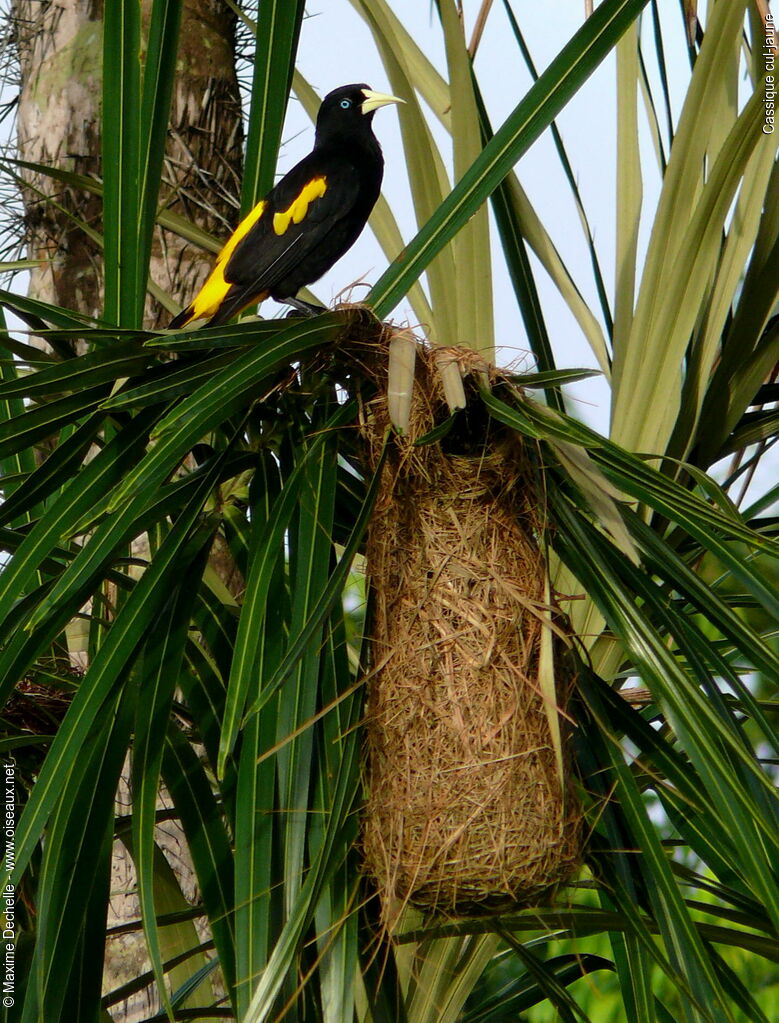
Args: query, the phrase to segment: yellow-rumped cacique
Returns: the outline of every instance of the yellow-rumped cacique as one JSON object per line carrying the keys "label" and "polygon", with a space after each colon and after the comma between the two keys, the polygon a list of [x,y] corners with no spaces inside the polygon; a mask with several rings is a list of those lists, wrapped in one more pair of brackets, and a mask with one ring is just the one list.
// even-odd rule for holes
{"label": "yellow-rumped cacique", "polygon": [[354,243],[364,227],[378,197],[383,175],[383,155],[370,123],[377,108],[404,100],[376,92],[363,83],[338,88],[325,96],[317,116],[314,150],[290,170],[240,223],[219,254],[213,270],[192,303],[170,322],[171,329],[205,319],[209,327],[224,324],[245,308],[269,297],[308,312],[317,309],[295,298],[299,289],[319,279]]}

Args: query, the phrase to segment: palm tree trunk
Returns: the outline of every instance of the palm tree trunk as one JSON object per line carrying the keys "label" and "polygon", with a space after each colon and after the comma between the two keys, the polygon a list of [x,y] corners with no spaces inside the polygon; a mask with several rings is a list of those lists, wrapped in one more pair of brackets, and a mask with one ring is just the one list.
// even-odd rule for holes
{"label": "palm tree trunk", "polygon": [[[235,61],[235,25],[228,9],[212,0],[187,0],[184,12],[166,163],[160,202],[207,231],[221,235],[234,220],[241,173],[243,136]],[[13,11],[21,76],[18,116],[18,153],[22,160],[99,179],[101,175],[100,123],[102,46],[102,0],[59,0],[55,3],[32,0],[15,0]],[[45,261],[31,274],[30,296],[98,317],[102,310],[102,254],[98,236],[102,229],[102,203],[100,197],[61,183],[44,173],[25,169],[24,203],[29,258]],[[201,250],[168,231],[157,230],[150,273],[156,283],[176,298],[191,294],[203,280],[209,266]],[[146,327],[164,324],[170,315],[150,298],[146,310]]]}
{"label": "palm tree trunk", "polygon": [[[241,174],[243,135],[239,92],[235,68],[235,22],[226,6],[213,0],[186,0],[180,37],[179,68],[172,103],[170,127],[160,203],[212,234],[223,235],[235,219]],[[21,160],[101,180],[102,0],[14,0],[13,13],[21,78],[18,112],[18,153]],[[102,198],[89,191],[66,185],[42,171],[25,168],[23,197],[29,257],[42,262],[30,275],[30,296],[99,318],[103,310],[102,233]],[[169,231],[156,228],[149,274],[155,283],[179,300],[194,292],[206,277],[210,262],[200,249]],[[120,927],[139,917],[133,862],[123,843],[113,843],[108,927]],[[142,931],[134,930],[112,936],[106,946],[104,985],[109,990],[149,968]],[[170,820],[157,837],[187,900],[197,901],[196,885],[186,842],[178,822]],[[156,993],[147,987],[111,1009],[115,1018],[129,1022],[147,1016],[158,1009]],[[147,296],[144,327],[166,324],[171,314],[157,301]],[[116,815],[130,812],[129,764],[124,768],[117,799]],[[221,548],[215,554],[215,569],[229,581],[236,568]],[[136,555],[149,553],[133,548]]]}
{"label": "palm tree trunk", "polygon": [[[67,170],[90,177],[100,176],[101,31],[99,21],[102,5],[100,0],[65,0],[58,4],[15,0],[13,11],[21,76],[17,126],[19,158],[23,160]],[[100,231],[101,201],[97,196],[65,186],[43,173],[27,169],[23,173],[27,186],[23,194],[29,256],[44,262],[31,273],[30,296],[99,316],[102,307],[99,245],[75,221]]]}

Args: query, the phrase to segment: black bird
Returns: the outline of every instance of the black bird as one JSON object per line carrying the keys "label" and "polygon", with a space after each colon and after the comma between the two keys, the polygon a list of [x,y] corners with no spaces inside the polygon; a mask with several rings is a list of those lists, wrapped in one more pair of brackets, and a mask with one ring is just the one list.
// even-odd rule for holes
{"label": "black bird", "polygon": [[289,171],[240,223],[220,253],[213,270],[192,303],[171,321],[170,328],[177,328],[197,320],[207,319],[209,326],[224,324],[246,307],[270,297],[309,312],[313,308],[294,297],[300,288],[319,279],[353,244],[361,232],[378,197],[383,175],[382,151],[370,125],[376,108],[405,101],[373,91],[365,83],[340,87],[326,96],[318,111],[314,150]]}

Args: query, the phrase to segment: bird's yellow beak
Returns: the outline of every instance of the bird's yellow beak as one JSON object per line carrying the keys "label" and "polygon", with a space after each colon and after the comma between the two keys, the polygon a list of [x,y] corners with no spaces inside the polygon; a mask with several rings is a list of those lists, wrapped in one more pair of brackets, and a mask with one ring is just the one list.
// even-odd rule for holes
{"label": "bird's yellow beak", "polygon": [[377,92],[367,88],[362,90],[365,99],[361,106],[361,113],[366,114],[383,106],[391,104],[405,103],[405,100],[394,96]]}

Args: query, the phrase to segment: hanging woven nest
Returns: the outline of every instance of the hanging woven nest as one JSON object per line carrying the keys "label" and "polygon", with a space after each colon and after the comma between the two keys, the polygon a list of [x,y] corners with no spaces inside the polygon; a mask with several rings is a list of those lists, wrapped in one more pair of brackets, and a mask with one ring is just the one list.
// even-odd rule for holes
{"label": "hanging woven nest", "polygon": [[[371,595],[370,631],[372,660],[367,699],[367,799],[363,822],[364,860],[382,895],[385,908],[407,901],[439,912],[462,913],[538,901],[546,890],[568,878],[578,866],[581,842],[580,816],[570,777],[565,710],[573,682],[560,639],[560,617],[550,608],[544,562],[538,545],[544,526],[536,463],[518,437],[488,421],[477,397],[442,442],[413,444],[449,416],[437,364],[442,354],[418,347],[411,414],[405,438],[391,437],[366,549]],[[389,427],[385,379],[373,366],[380,395],[367,406],[362,428],[376,466]],[[545,697],[538,673],[545,656],[554,660],[555,694]],[[457,350],[454,357],[485,378],[476,353]],[[476,376],[465,371],[466,390],[476,391]],[[386,346],[374,365],[386,366]]]}

